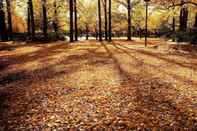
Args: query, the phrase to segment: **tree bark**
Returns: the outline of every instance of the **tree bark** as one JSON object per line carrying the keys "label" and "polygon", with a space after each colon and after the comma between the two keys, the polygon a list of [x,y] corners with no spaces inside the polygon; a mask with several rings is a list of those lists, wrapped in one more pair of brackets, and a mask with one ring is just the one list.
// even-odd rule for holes
{"label": "tree bark", "polygon": [[73,25],[73,0],[69,0],[69,4],[70,8],[69,6],[70,10],[70,42],[73,42],[74,41],[73,36],[73,30],[74,32]]}
{"label": "tree bark", "polygon": [[43,13],[42,11],[43,15],[43,30],[44,40],[47,40],[48,34],[47,36],[47,31],[48,25],[47,27],[48,24],[47,19],[47,15],[46,4],[46,0],[42,0],[42,7]]}
{"label": "tree bark", "polygon": [[10,0],[6,0],[7,7],[7,11],[8,23],[8,32],[9,40],[13,40],[12,39],[13,35],[12,37],[13,33],[12,20],[11,9],[11,5]]}
{"label": "tree bark", "polygon": [[175,33],[175,17],[173,17],[172,29],[173,33],[173,37],[172,41],[175,42],[175,35],[174,37]]}
{"label": "tree bark", "polygon": [[77,16],[77,0],[74,0],[74,6],[75,20],[75,41],[78,41],[78,25],[77,27],[78,22],[77,19],[78,21]]}
{"label": "tree bark", "polygon": [[101,13],[101,2],[102,1],[98,0],[98,10],[99,24],[99,41],[102,41],[102,26]]}
{"label": "tree bark", "polygon": [[3,9],[3,0],[0,0],[0,37],[2,41],[7,41],[8,39],[6,26],[5,17],[5,13]]}
{"label": "tree bark", "polygon": [[57,40],[59,38],[58,35],[58,18],[57,9],[57,5],[56,0],[55,0],[53,4],[54,10],[54,14],[53,27],[54,31],[56,35]]}
{"label": "tree bark", "polygon": [[108,28],[107,26],[108,26],[107,13],[107,0],[105,0],[104,3],[104,7],[105,21],[105,39],[107,42],[108,38],[108,30],[107,32]]}
{"label": "tree bark", "polygon": [[30,12],[30,8],[28,6],[27,11],[28,11],[27,16],[27,26],[28,36],[32,35],[31,34],[31,21]]}
{"label": "tree bark", "polygon": [[111,17],[111,0],[109,0],[109,28],[108,26],[109,32],[108,31],[109,38],[109,42],[113,41],[112,40],[111,36],[112,38],[112,30]]}
{"label": "tree bark", "polygon": [[87,23],[86,25],[86,40],[90,39],[89,38],[89,28]]}
{"label": "tree bark", "polygon": [[197,12],[195,18],[194,28],[197,28]]}
{"label": "tree bark", "polygon": [[180,15],[180,31],[184,31],[184,33],[187,29],[188,15],[188,10],[185,6],[184,8],[181,8]]}
{"label": "tree bark", "polygon": [[127,34],[128,40],[131,40],[131,1],[129,0],[127,0],[128,8],[128,33]]}
{"label": "tree bark", "polygon": [[28,10],[29,14],[28,14],[30,18],[30,25],[29,23],[31,31],[31,36],[34,40],[35,36],[35,27],[34,16],[33,5],[32,0],[28,0],[28,8],[29,12]]}

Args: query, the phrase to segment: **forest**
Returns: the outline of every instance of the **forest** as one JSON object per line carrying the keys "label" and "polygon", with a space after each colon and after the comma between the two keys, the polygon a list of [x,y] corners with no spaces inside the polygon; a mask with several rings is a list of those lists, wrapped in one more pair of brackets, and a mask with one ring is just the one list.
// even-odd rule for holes
{"label": "forest", "polygon": [[193,131],[197,130],[197,0],[0,0],[0,131],[43,131],[55,130],[60,131],[90,131],[94,130],[103,131],[140,131],[146,130],[155,131],[159,130],[164,131],[168,130],[179,131]]}

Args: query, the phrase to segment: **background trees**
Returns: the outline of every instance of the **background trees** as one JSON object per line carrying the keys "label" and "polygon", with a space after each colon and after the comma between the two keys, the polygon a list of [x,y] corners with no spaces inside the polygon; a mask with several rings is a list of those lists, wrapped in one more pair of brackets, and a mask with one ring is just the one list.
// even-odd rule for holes
{"label": "background trees", "polygon": [[12,20],[11,7],[11,1],[10,0],[6,0],[7,10],[7,15],[8,19],[7,17],[8,25],[8,35],[10,40],[12,40],[12,35],[13,31],[12,26]]}
{"label": "background trees", "polygon": [[46,4],[46,0],[42,0],[42,8],[43,12],[42,10],[43,16],[43,26],[42,24],[43,28],[43,32],[44,38],[46,41],[47,37],[47,32],[48,26],[47,15]]}
{"label": "background trees", "polygon": [[[104,35],[106,40],[110,41],[112,36],[121,37],[127,37],[128,40],[130,40],[132,36],[142,36],[145,27],[144,23],[145,17],[145,3],[141,0],[72,0],[52,0],[48,1],[44,0],[12,0],[12,4],[10,0],[1,0],[1,20],[2,24],[1,33],[4,32],[4,36],[9,35],[11,40],[12,32],[17,33],[22,33],[27,32],[33,38],[36,33],[43,33],[46,40],[48,34],[55,32],[57,37],[60,32],[67,34],[70,32],[69,36],[71,41],[77,40],[79,38],[76,36],[96,36],[96,34],[99,34],[101,40]],[[195,22],[197,18],[197,0],[152,0],[149,7],[149,11],[148,30],[150,35],[156,32],[162,35],[169,35],[169,33],[173,33],[175,37],[178,31],[186,33],[195,28]],[[104,33],[101,33],[103,29]],[[2,26],[5,24],[7,26]]]}
{"label": "background trees", "polygon": [[0,0],[0,37],[2,41],[6,41],[8,39],[6,25],[5,18],[4,5],[3,0]]}

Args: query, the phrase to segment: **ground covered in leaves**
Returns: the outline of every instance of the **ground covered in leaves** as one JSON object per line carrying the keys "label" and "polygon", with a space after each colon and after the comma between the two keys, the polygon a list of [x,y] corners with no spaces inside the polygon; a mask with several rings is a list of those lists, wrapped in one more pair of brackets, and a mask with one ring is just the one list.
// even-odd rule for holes
{"label": "ground covered in leaves", "polygon": [[118,130],[129,130],[156,129],[193,130],[197,129],[197,47],[189,45],[182,45],[172,44],[159,40],[151,40],[148,47],[144,48],[143,41],[137,40],[129,42],[116,40],[110,43],[104,42],[87,41],[74,43],[59,42],[43,44],[41,43],[28,43],[16,42],[0,43],[0,130],[70,130],[95,130],[99,129]]}

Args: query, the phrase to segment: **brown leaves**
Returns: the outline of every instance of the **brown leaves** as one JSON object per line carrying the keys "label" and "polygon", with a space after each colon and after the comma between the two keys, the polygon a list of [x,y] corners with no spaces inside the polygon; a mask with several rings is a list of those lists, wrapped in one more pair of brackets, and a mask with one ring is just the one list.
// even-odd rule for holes
{"label": "brown leaves", "polygon": [[[151,128],[155,130],[159,128],[167,129],[173,129],[177,128],[186,129],[192,129],[196,127],[197,116],[195,78],[197,73],[193,73],[192,78],[187,73],[193,70],[187,64],[191,60],[191,56],[187,55],[184,56],[177,53],[169,55],[166,49],[161,45],[159,49],[149,48],[144,48],[141,44],[134,41],[132,43],[117,41],[115,43],[103,45],[93,42],[88,46],[86,42],[73,45],[71,49],[66,50],[67,46],[59,44],[51,46],[47,45],[40,45],[39,49],[33,46],[28,51],[22,51],[29,48],[28,46],[22,47],[18,47],[17,51],[7,56],[6,63],[9,67],[5,66],[2,71],[0,78],[0,101],[0,111],[4,113],[0,120],[0,126],[5,127],[11,130],[20,130],[24,129],[35,130],[88,130],[106,129],[113,130],[139,130]],[[19,50],[28,54],[23,55]],[[190,80],[186,85],[185,79]],[[195,65],[196,61],[189,63]],[[0,51],[0,57],[4,55]],[[192,60],[196,57],[192,55]],[[188,70],[184,74],[183,70]]]}

